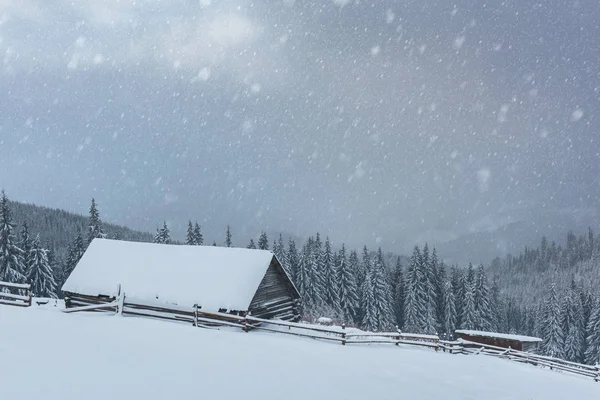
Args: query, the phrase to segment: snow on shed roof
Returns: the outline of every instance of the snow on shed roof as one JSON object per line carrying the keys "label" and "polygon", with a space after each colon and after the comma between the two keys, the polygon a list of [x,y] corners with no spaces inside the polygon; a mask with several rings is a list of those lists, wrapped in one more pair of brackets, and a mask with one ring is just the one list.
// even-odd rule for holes
{"label": "snow on shed roof", "polygon": [[486,337],[502,339],[511,340],[522,342],[542,342],[543,340],[539,338],[535,337],[526,336],[520,335],[507,334],[491,332],[480,331],[472,330],[456,330],[455,333],[467,335],[471,336]]}
{"label": "snow on shed roof", "polygon": [[132,242],[103,239],[95,239],[91,244],[63,286],[62,291],[94,296],[101,295],[116,296],[119,283],[127,297],[145,300],[161,301],[190,307],[197,303],[205,311],[217,311],[221,308],[232,310],[247,310],[274,256],[270,251],[239,248],[227,248],[211,246],[190,246]]}

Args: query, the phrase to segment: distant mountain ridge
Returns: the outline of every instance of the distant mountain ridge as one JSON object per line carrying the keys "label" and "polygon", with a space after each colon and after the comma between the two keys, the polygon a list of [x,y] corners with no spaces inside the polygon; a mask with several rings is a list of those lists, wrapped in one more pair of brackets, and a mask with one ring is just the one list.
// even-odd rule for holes
{"label": "distant mountain ridge", "polygon": [[[30,232],[33,235],[39,234],[42,242],[46,247],[54,251],[59,258],[64,259],[68,246],[74,239],[80,230],[85,237],[88,227],[88,216],[80,215],[60,209],[56,209],[47,207],[13,201],[9,201],[11,211],[17,234],[21,229],[24,222],[28,223]],[[153,241],[153,235],[149,233],[137,231],[123,226],[107,223],[103,223],[103,229],[107,237],[135,241]]]}

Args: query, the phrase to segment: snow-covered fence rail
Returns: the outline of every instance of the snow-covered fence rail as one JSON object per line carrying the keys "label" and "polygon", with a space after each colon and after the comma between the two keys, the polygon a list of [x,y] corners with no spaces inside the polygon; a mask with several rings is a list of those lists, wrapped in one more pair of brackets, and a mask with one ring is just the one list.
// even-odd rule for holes
{"label": "snow-covered fence rail", "polygon": [[30,293],[30,284],[21,284],[5,282],[0,281],[0,304],[16,306],[27,307],[31,306],[32,302],[32,297]]}
{"label": "snow-covered fence rail", "polygon": [[539,355],[531,353],[484,344],[463,340],[458,340],[453,342],[448,342],[444,341],[440,342],[440,346],[444,351],[448,351],[454,354],[460,354],[473,355],[480,354],[493,356],[532,365],[575,374],[592,378],[597,382],[600,382],[600,365],[592,366],[573,362],[557,358]]}

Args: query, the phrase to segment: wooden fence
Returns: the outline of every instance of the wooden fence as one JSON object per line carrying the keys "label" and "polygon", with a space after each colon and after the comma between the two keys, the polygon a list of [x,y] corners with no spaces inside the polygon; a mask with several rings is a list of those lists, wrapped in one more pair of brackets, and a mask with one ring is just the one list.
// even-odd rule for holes
{"label": "wooden fence", "polygon": [[459,339],[459,340],[452,342],[441,341],[440,346],[443,350],[455,354],[463,354],[468,355],[479,354],[497,357],[513,361],[551,369],[550,370],[562,371],[592,378],[598,383],[600,380],[600,365],[592,366],[573,362],[557,358],[539,355],[531,353],[489,345]]}
{"label": "wooden fence", "polygon": [[30,284],[20,284],[5,282],[0,281],[0,304],[24,307],[29,307],[32,303],[32,297],[30,293]]}
{"label": "wooden fence", "polygon": [[188,323],[196,327],[212,329],[222,327],[241,329],[245,332],[258,331],[270,332],[327,341],[344,345],[385,344],[418,346],[459,355],[486,355],[579,375],[592,378],[596,381],[600,381],[600,365],[591,366],[525,352],[472,342],[460,339],[455,341],[444,341],[433,335],[412,334],[400,332],[366,332],[355,329],[348,329],[343,325],[339,327],[331,327],[275,320],[267,320],[246,315],[239,315],[217,312],[204,312],[197,304],[190,308],[173,305],[165,306],[164,302],[154,304],[144,301],[128,298],[123,293],[110,303],[85,305],[81,307],[65,309],[65,312],[87,311],[94,310],[111,311],[126,316],[139,316]]}

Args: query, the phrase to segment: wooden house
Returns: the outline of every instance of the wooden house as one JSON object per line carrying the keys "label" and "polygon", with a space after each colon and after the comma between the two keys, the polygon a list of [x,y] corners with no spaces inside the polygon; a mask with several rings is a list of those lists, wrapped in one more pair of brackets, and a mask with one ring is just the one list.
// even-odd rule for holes
{"label": "wooden house", "polygon": [[62,287],[67,308],[113,303],[122,291],[126,299],[125,307],[189,312],[193,309],[208,313],[224,313],[244,316],[249,313],[258,318],[296,321],[300,319],[300,295],[274,254],[265,250],[203,246],[170,245],[99,239],[94,239]]}
{"label": "wooden house", "polygon": [[455,334],[457,338],[467,341],[504,348],[509,348],[516,350],[535,353],[537,350],[538,346],[542,341],[542,339],[535,337],[489,332],[470,330],[456,330]]}

